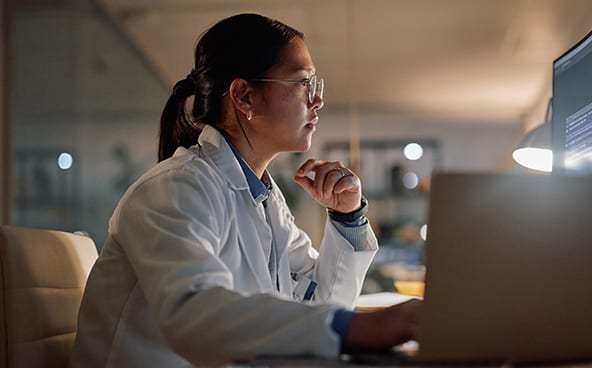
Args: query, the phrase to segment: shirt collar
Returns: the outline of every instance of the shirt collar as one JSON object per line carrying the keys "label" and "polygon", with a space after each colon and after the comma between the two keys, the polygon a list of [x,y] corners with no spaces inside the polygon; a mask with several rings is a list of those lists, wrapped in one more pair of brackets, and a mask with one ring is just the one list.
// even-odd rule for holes
{"label": "shirt collar", "polygon": [[[263,175],[262,180],[257,177],[253,171],[249,166],[244,160],[236,148],[227,140],[227,142],[238,161],[243,172],[247,180],[250,192],[252,196],[256,201],[261,200],[265,200],[267,199],[272,188],[271,181],[266,170]],[[264,181],[269,184],[265,185]]]}

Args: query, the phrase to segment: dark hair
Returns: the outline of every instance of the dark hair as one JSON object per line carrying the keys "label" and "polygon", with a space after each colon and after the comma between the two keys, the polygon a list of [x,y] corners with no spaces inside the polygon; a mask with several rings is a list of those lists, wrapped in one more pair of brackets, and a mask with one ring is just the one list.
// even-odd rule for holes
{"label": "dark hair", "polygon": [[[239,14],[220,21],[203,34],[195,49],[195,64],[190,74],[184,79],[176,83],[161,115],[158,161],[171,157],[178,146],[188,147],[195,144],[201,131],[197,124],[209,124],[215,126],[221,121],[223,95],[235,78],[253,79],[261,76],[276,63],[280,50],[295,37],[304,38],[302,33],[278,21],[256,14]],[[191,117],[188,117],[185,111],[185,102],[191,95],[195,95]]]}

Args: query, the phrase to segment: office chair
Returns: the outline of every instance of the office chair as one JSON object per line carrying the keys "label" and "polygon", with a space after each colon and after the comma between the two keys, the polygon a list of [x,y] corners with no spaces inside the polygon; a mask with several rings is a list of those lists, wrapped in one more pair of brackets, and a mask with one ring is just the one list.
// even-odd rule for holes
{"label": "office chair", "polygon": [[46,230],[3,225],[0,229],[0,368],[67,367],[76,332],[78,312],[83,292],[90,269],[98,255],[93,240],[88,237],[60,231]]}

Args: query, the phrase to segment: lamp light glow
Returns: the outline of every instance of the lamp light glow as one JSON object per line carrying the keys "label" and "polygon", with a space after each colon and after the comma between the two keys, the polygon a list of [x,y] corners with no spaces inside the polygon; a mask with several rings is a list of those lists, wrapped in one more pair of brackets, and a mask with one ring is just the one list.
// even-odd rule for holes
{"label": "lamp light glow", "polygon": [[72,155],[66,152],[62,152],[64,153],[60,153],[57,159],[57,163],[59,168],[63,170],[67,170],[70,169],[73,163],[73,159]]}
{"label": "lamp light glow", "polygon": [[552,172],[553,155],[551,149],[528,147],[516,149],[513,153],[512,156],[515,161],[521,165],[530,169],[546,172]]}
{"label": "lamp light glow", "polygon": [[416,160],[420,159],[423,155],[423,149],[421,145],[417,143],[410,143],[405,146],[403,151],[406,158],[410,160]]}
{"label": "lamp light glow", "polygon": [[414,189],[418,186],[419,182],[419,177],[413,172],[407,172],[403,177],[402,179],[404,187],[408,189]]}
{"label": "lamp light glow", "polygon": [[551,148],[551,114],[552,98],[548,103],[544,122],[527,133],[512,154],[513,159],[519,164],[530,169],[546,172],[552,172],[553,160],[553,154]]}
{"label": "lamp light glow", "polygon": [[422,240],[426,241],[427,239],[427,234],[428,226],[427,224],[423,224],[420,228],[420,236]]}

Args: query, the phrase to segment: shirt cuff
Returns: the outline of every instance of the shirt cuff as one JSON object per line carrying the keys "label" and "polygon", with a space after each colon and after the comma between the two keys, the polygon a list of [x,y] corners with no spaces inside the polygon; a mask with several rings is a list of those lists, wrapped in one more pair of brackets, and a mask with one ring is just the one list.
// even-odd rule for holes
{"label": "shirt cuff", "polygon": [[354,251],[365,250],[364,247],[366,237],[365,226],[368,226],[368,220],[364,215],[362,218],[358,219],[359,223],[354,226],[349,226],[345,223],[335,221],[331,220],[335,227],[342,236],[351,244]]}
{"label": "shirt cuff", "polygon": [[333,320],[331,324],[332,329],[339,335],[340,339],[341,346],[343,346],[347,337],[352,320],[354,316],[355,312],[349,310],[343,309],[338,309],[334,314]]}
{"label": "shirt cuff", "polygon": [[365,216],[361,216],[361,217],[353,221],[341,222],[333,220],[332,220],[334,223],[343,225],[345,227],[359,227],[365,225],[368,221],[368,220]]}

